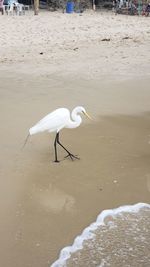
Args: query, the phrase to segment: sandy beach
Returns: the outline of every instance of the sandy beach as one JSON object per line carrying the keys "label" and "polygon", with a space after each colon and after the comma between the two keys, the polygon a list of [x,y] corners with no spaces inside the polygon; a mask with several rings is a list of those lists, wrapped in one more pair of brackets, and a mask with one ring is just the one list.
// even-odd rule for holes
{"label": "sandy beach", "polygon": [[[59,12],[51,12],[41,11],[39,16],[34,16],[30,10],[25,16],[0,16],[0,117],[1,125],[0,138],[1,142],[0,167],[0,212],[1,216],[0,225],[0,266],[9,267],[44,267],[49,266],[57,259],[62,248],[71,244],[76,236],[80,234],[82,230],[95,220],[97,216],[102,210],[141,202],[150,203],[150,51],[150,18],[115,15],[111,12],[96,12],[89,11],[81,14],[63,14]],[[54,151],[53,147],[54,135],[45,133],[31,137],[25,148],[21,149],[24,141],[28,133],[28,129],[48,113],[59,107],[66,107],[70,109],[82,104],[93,118],[93,122],[83,117],[83,123],[79,128],[72,130],[66,129],[62,131],[60,136],[63,143],[75,154],[80,156],[80,161],[63,160],[65,151],[59,150],[60,164],[54,164]]]}

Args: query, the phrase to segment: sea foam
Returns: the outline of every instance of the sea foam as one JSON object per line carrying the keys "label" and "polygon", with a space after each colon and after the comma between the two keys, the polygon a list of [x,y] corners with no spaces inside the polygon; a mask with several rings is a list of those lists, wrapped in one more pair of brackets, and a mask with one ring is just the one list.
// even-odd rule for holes
{"label": "sea foam", "polygon": [[[122,206],[115,209],[105,210],[101,212],[98,216],[96,220],[97,221],[91,224],[91,225],[84,229],[81,235],[76,237],[72,245],[64,248],[61,251],[59,257],[59,259],[52,264],[51,267],[64,267],[66,266],[66,262],[71,256],[71,254],[83,248],[83,241],[91,239],[95,235],[94,231],[100,226],[106,225],[105,224],[105,220],[107,217],[108,216],[114,218],[119,214],[121,214],[125,212],[130,213],[135,213],[139,212],[142,208],[146,208],[150,209],[150,204],[142,203],[136,203],[138,204]],[[100,266],[104,266],[102,262]]]}

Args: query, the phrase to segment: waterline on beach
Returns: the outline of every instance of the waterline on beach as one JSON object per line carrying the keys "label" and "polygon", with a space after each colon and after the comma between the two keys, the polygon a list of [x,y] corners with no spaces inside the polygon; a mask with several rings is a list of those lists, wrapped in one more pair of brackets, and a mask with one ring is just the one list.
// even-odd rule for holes
{"label": "waterline on beach", "polygon": [[118,208],[110,210],[103,210],[97,218],[96,222],[93,223],[83,231],[81,235],[76,237],[72,246],[66,247],[61,250],[60,255],[58,260],[51,265],[51,267],[71,267],[76,266],[80,267],[85,266],[95,267],[102,266],[150,266],[150,258],[149,254],[150,244],[150,228],[149,224],[150,212],[150,205],[145,203],[139,203],[134,205],[122,206]]}

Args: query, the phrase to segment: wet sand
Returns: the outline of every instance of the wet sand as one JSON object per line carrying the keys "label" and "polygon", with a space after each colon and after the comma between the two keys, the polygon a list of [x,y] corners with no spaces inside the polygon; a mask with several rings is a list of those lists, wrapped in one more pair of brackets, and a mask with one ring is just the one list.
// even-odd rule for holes
{"label": "wet sand", "polygon": [[[133,204],[139,202],[149,202],[150,180],[150,113],[147,112],[135,115],[108,115],[97,117],[97,120],[84,125],[74,130],[64,130],[61,135],[63,143],[67,145],[70,150],[81,157],[80,161],[63,160],[58,164],[53,163],[54,153],[52,145],[54,136],[50,136],[47,134],[38,135],[30,139],[25,148],[20,150],[29,124],[41,111],[37,110],[31,113],[30,101],[22,104],[27,105],[27,109],[21,109],[22,103],[17,102],[18,96],[18,91],[14,97],[14,100],[7,98],[8,105],[3,107],[1,119],[7,121],[0,135],[2,141],[1,146],[1,210],[1,261],[4,266],[20,266],[24,267],[29,266],[47,266],[57,258],[60,249],[65,246],[71,244],[76,235],[80,233],[86,226],[90,224],[103,209],[113,208],[125,204]],[[60,150],[59,157],[61,160],[65,156],[64,152]]]}
{"label": "wet sand", "polygon": [[150,238],[149,234],[150,230],[149,222],[150,210],[150,205],[146,204],[139,203],[135,205],[122,206],[116,209],[106,210],[101,213],[98,217],[95,223],[93,223],[87,228],[83,232],[81,236],[76,237],[73,246],[64,248],[60,254],[59,260],[54,263],[51,267],[80,267],[84,266],[91,267],[101,267],[114,266],[118,267],[123,266],[135,266],[139,267],[141,266],[148,267],[150,262],[150,258],[149,254],[150,244],[149,242]]}
{"label": "wet sand", "polygon": [[[1,266],[24,267],[47,267],[58,257],[60,249],[72,243],[74,238],[88,225],[95,220],[100,211],[124,205],[150,201],[150,95],[149,86],[150,82],[149,73],[149,33],[147,20],[144,38],[142,31],[135,33],[133,26],[134,20],[127,19],[129,25],[131,21],[130,34],[133,38],[122,40],[127,35],[127,31],[114,34],[114,41],[108,43],[100,42],[98,35],[90,39],[87,34],[84,40],[78,38],[79,49],[74,50],[71,42],[60,46],[53,43],[47,45],[46,56],[42,57],[39,53],[46,43],[40,40],[35,50],[28,47],[33,44],[27,42],[31,39],[35,41],[37,37],[31,35],[20,51],[10,44],[7,56],[4,47],[1,56],[0,113],[1,128],[0,135],[1,144],[0,167],[0,193],[1,197],[0,208],[1,219],[0,236],[0,256]],[[62,142],[74,153],[79,155],[81,159],[77,161],[63,160],[58,165],[53,163],[54,156],[53,145],[54,135],[45,134],[33,136],[22,151],[21,148],[30,127],[49,112],[58,107],[67,107],[71,109],[78,105],[83,105],[95,120],[91,122],[84,118],[84,122],[79,128],[72,130],[64,130],[61,134]],[[33,33],[37,24],[36,18],[32,19],[32,26],[29,33]],[[16,33],[14,44],[19,45],[21,31]],[[12,20],[16,24],[16,19],[8,17],[7,26],[11,25],[11,33],[13,26]],[[60,149],[58,158],[62,159],[66,155]],[[80,33],[82,37],[86,31],[83,24]],[[87,39],[93,40],[95,37],[95,43],[86,43]],[[109,26],[100,38],[106,37]],[[122,17],[117,17],[115,26]],[[40,28],[44,20],[41,15]],[[127,30],[127,25],[121,24]],[[109,24],[113,23],[111,17]],[[22,50],[24,55],[22,60]],[[94,29],[98,32],[99,28]]]}

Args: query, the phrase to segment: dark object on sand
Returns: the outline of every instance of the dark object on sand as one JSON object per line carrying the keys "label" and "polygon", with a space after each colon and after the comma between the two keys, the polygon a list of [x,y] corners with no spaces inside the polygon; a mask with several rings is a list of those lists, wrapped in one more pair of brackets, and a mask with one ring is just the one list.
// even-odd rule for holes
{"label": "dark object on sand", "polygon": [[127,36],[122,38],[124,40],[129,39],[133,39],[131,37]]}
{"label": "dark object on sand", "polygon": [[105,38],[100,41],[110,41],[110,38]]}

